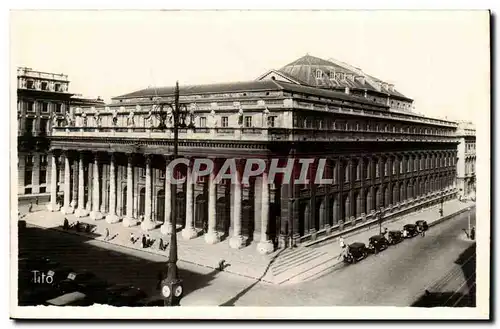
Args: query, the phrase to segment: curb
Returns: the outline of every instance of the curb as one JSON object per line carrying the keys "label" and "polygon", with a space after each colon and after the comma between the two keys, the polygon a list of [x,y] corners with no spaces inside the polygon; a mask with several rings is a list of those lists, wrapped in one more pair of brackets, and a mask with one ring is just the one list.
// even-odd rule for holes
{"label": "curb", "polygon": [[441,223],[456,216],[468,211],[469,208],[471,208],[471,210],[476,208],[476,206],[475,204],[465,208],[464,208],[456,212],[440,218],[428,224],[429,227],[431,227]]}
{"label": "curb", "polygon": [[[44,229],[48,229],[54,231],[71,235],[74,235],[88,238],[92,240],[98,241],[104,243],[121,247],[131,250],[142,252],[157,256],[164,257],[168,260],[168,256],[146,250],[143,250],[120,244],[102,240],[95,238],[91,238],[83,234],[80,234],[76,232],[66,231],[57,227],[47,227],[27,221],[26,222],[30,225]],[[250,276],[227,270],[221,272],[224,272],[262,282],[273,284],[274,283],[260,278]],[[187,260],[184,260],[179,258],[178,261],[211,269],[218,269],[215,267]]]}

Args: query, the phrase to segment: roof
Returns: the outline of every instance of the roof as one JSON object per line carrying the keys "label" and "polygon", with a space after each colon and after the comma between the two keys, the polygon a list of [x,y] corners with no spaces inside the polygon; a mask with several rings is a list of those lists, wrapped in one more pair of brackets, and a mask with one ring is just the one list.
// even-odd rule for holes
{"label": "roof", "polygon": [[[284,90],[294,93],[302,93],[327,98],[341,99],[354,101],[360,103],[374,105],[382,107],[386,106],[374,103],[366,99],[347,94],[342,92],[318,88],[275,80],[262,80],[260,81],[253,81],[202,85],[180,86],[179,90],[179,96],[216,93],[237,92],[266,91],[280,91]],[[148,88],[113,98],[114,99],[138,98],[151,97],[164,97],[174,95],[175,87],[159,87],[157,88]]]}
{"label": "roof", "polygon": [[[209,94],[214,93],[237,92],[260,91],[265,91],[282,90],[273,80],[264,80],[262,81],[253,81],[235,82],[211,84],[199,85],[192,85],[182,86],[179,90],[179,95],[188,95]],[[175,87],[171,86],[172,87],[166,87],[148,88],[137,91],[112,98],[113,99],[138,98],[147,97],[163,96],[162,97],[174,95]]]}
{"label": "roof", "polygon": [[[360,69],[333,59],[325,60],[308,54],[277,70],[282,74],[310,86],[320,88],[343,88],[347,87],[357,89],[365,89],[388,94],[409,99],[395,89],[381,88],[379,84],[384,84],[389,85],[388,83],[365,73]],[[317,78],[316,73],[319,69],[322,73],[321,78]],[[336,76],[338,73],[350,75],[350,78],[345,76],[341,77]]]}

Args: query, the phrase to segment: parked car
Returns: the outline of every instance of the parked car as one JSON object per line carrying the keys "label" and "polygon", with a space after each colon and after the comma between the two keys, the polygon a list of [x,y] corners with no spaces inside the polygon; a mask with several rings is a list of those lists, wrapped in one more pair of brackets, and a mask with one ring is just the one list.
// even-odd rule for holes
{"label": "parked car", "polygon": [[406,231],[406,237],[409,238],[413,237],[419,234],[417,227],[417,225],[413,224],[407,224],[403,226],[403,231]]}
{"label": "parked car", "polygon": [[366,258],[367,254],[366,246],[364,243],[360,242],[355,242],[345,247],[348,248],[346,253],[343,258],[344,262],[352,264],[357,262],[365,258]]}
{"label": "parked car", "polygon": [[373,253],[377,253],[384,250],[388,248],[389,243],[385,236],[381,234],[379,234],[373,236],[369,238],[368,250]]}
{"label": "parked car", "polygon": [[86,295],[80,292],[73,292],[64,294],[46,301],[43,305],[52,306],[89,306],[93,304],[87,297]]}
{"label": "parked car", "polygon": [[388,232],[387,239],[389,243],[389,244],[393,245],[398,243],[404,240],[402,232],[397,230],[393,230]]}
{"label": "parked car", "polygon": [[64,266],[59,266],[61,267],[51,268],[51,269],[47,271],[47,276],[52,276],[52,280],[51,280],[53,285],[57,285],[63,280],[67,278],[70,273],[75,272],[72,268]]}
{"label": "parked car", "polygon": [[424,220],[420,220],[416,221],[415,225],[417,225],[417,229],[421,232],[423,229],[423,231],[427,231],[429,227],[427,222]]}
{"label": "parked car", "polygon": [[95,303],[102,304],[109,304],[109,301],[119,295],[123,292],[132,288],[134,286],[132,286],[128,284],[114,284],[102,290],[100,290],[93,295],[93,300]]}
{"label": "parked car", "polygon": [[142,290],[138,288],[134,287],[129,287],[131,288],[126,290],[118,294],[108,300],[108,304],[114,306],[135,306],[140,301],[147,298],[147,294]]}

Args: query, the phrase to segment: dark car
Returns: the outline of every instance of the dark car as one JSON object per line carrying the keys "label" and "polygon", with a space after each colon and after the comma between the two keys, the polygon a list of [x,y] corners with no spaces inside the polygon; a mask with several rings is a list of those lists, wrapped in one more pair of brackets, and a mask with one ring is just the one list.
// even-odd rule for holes
{"label": "dark car", "polygon": [[388,232],[387,239],[389,243],[389,244],[393,245],[398,243],[404,240],[402,232],[397,230],[393,230]]}
{"label": "dark car", "polygon": [[381,234],[377,235],[376,235],[369,238],[368,250],[373,253],[377,253],[384,250],[388,248],[389,243],[385,236]]}
{"label": "dark car", "polygon": [[93,299],[95,303],[102,304],[109,304],[110,299],[111,300],[125,291],[130,289],[134,286],[132,286],[128,284],[114,284],[102,290],[100,290],[93,295]]}
{"label": "dark car", "polygon": [[147,294],[142,290],[138,288],[134,287],[130,287],[130,288],[116,295],[108,300],[108,304],[114,306],[135,306],[142,300],[147,299]]}
{"label": "dark car", "polygon": [[363,243],[359,242],[355,242],[345,247],[348,249],[347,250],[343,257],[344,262],[352,264],[365,258],[367,255],[366,245]]}
{"label": "dark car", "polygon": [[403,226],[403,231],[406,231],[406,237],[409,238],[413,237],[419,234],[418,230],[417,225],[413,224],[407,224]]}
{"label": "dark car", "polygon": [[427,222],[424,220],[420,220],[416,221],[415,225],[416,225],[418,230],[421,231],[427,231],[429,227]]}
{"label": "dark car", "polygon": [[61,281],[66,279],[70,273],[75,272],[72,268],[64,266],[59,266],[61,267],[51,268],[51,269],[47,271],[47,276],[51,276],[53,280],[51,280],[53,285],[58,285]]}
{"label": "dark car", "polygon": [[92,273],[87,271],[84,271],[79,273],[73,272],[69,273],[68,277],[60,282],[59,281],[58,287],[61,293],[68,293],[76,291],[80,291],[90,297],[90,295],[98,290],[104,289],[109,285],[104,281],[103,281],[98,278]]}

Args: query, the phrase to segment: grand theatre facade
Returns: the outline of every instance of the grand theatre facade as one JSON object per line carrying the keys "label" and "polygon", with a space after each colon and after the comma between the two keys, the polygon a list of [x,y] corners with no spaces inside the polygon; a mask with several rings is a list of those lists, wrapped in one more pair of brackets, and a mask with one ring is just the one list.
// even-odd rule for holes
{"label": "grand theatre facade", "polygon": [[[171,186],[167,169],[173,153],[173,129],[167,120],[167,129],[157,129],[161,119],[155,113],[158,102],[174,102],[174,88],[145,89],[115,98],[106,107],[77,108],[62,126],[53,127],[51,139],[51,198],[50,209],[127,226],[140,225],[145,230],[159,229],[166,234],[171,232],[171,211],[175,202],[178,228],[185,239],[204,238],[209,243],[226,243],[233,248],[240,248],[254,241],[259,251],[265,253],[289,243],[299,244],[382,217],[413,211],[456,197],[456,160],[457,140],[454,135],[457,125],[453,122],[423,117],[407,111],[392,111],[388,105],[355,95],[282,81],[274,78],[257,81],[180,87],[180,100],[194,116],[195,129],[179,129],[179,156],[189,160],[189,165],[179,164],[173,174],[177,178],[186,178],[184,184]],[[240,179],[215,182],[214,178],[225,159],[235,159],[240,177],[248,159],[262,159],[268,164],[278,158],[280,166],[286,166],[289,160],[295,159],[293,177],[298,178],[300,174],[300,159],[311,159],[307,172],[310,182],[299,184],[282,178],[270,182],[266,172],[245,182]],[[216,164],[214,172],[208,176],[194,177],[192,167],[194,160],[210,158]],[[328,184],[313,184],[319,161],[325,161],[323,177],[333,180]],[[65,192],[60,209],[55,195]]]}

